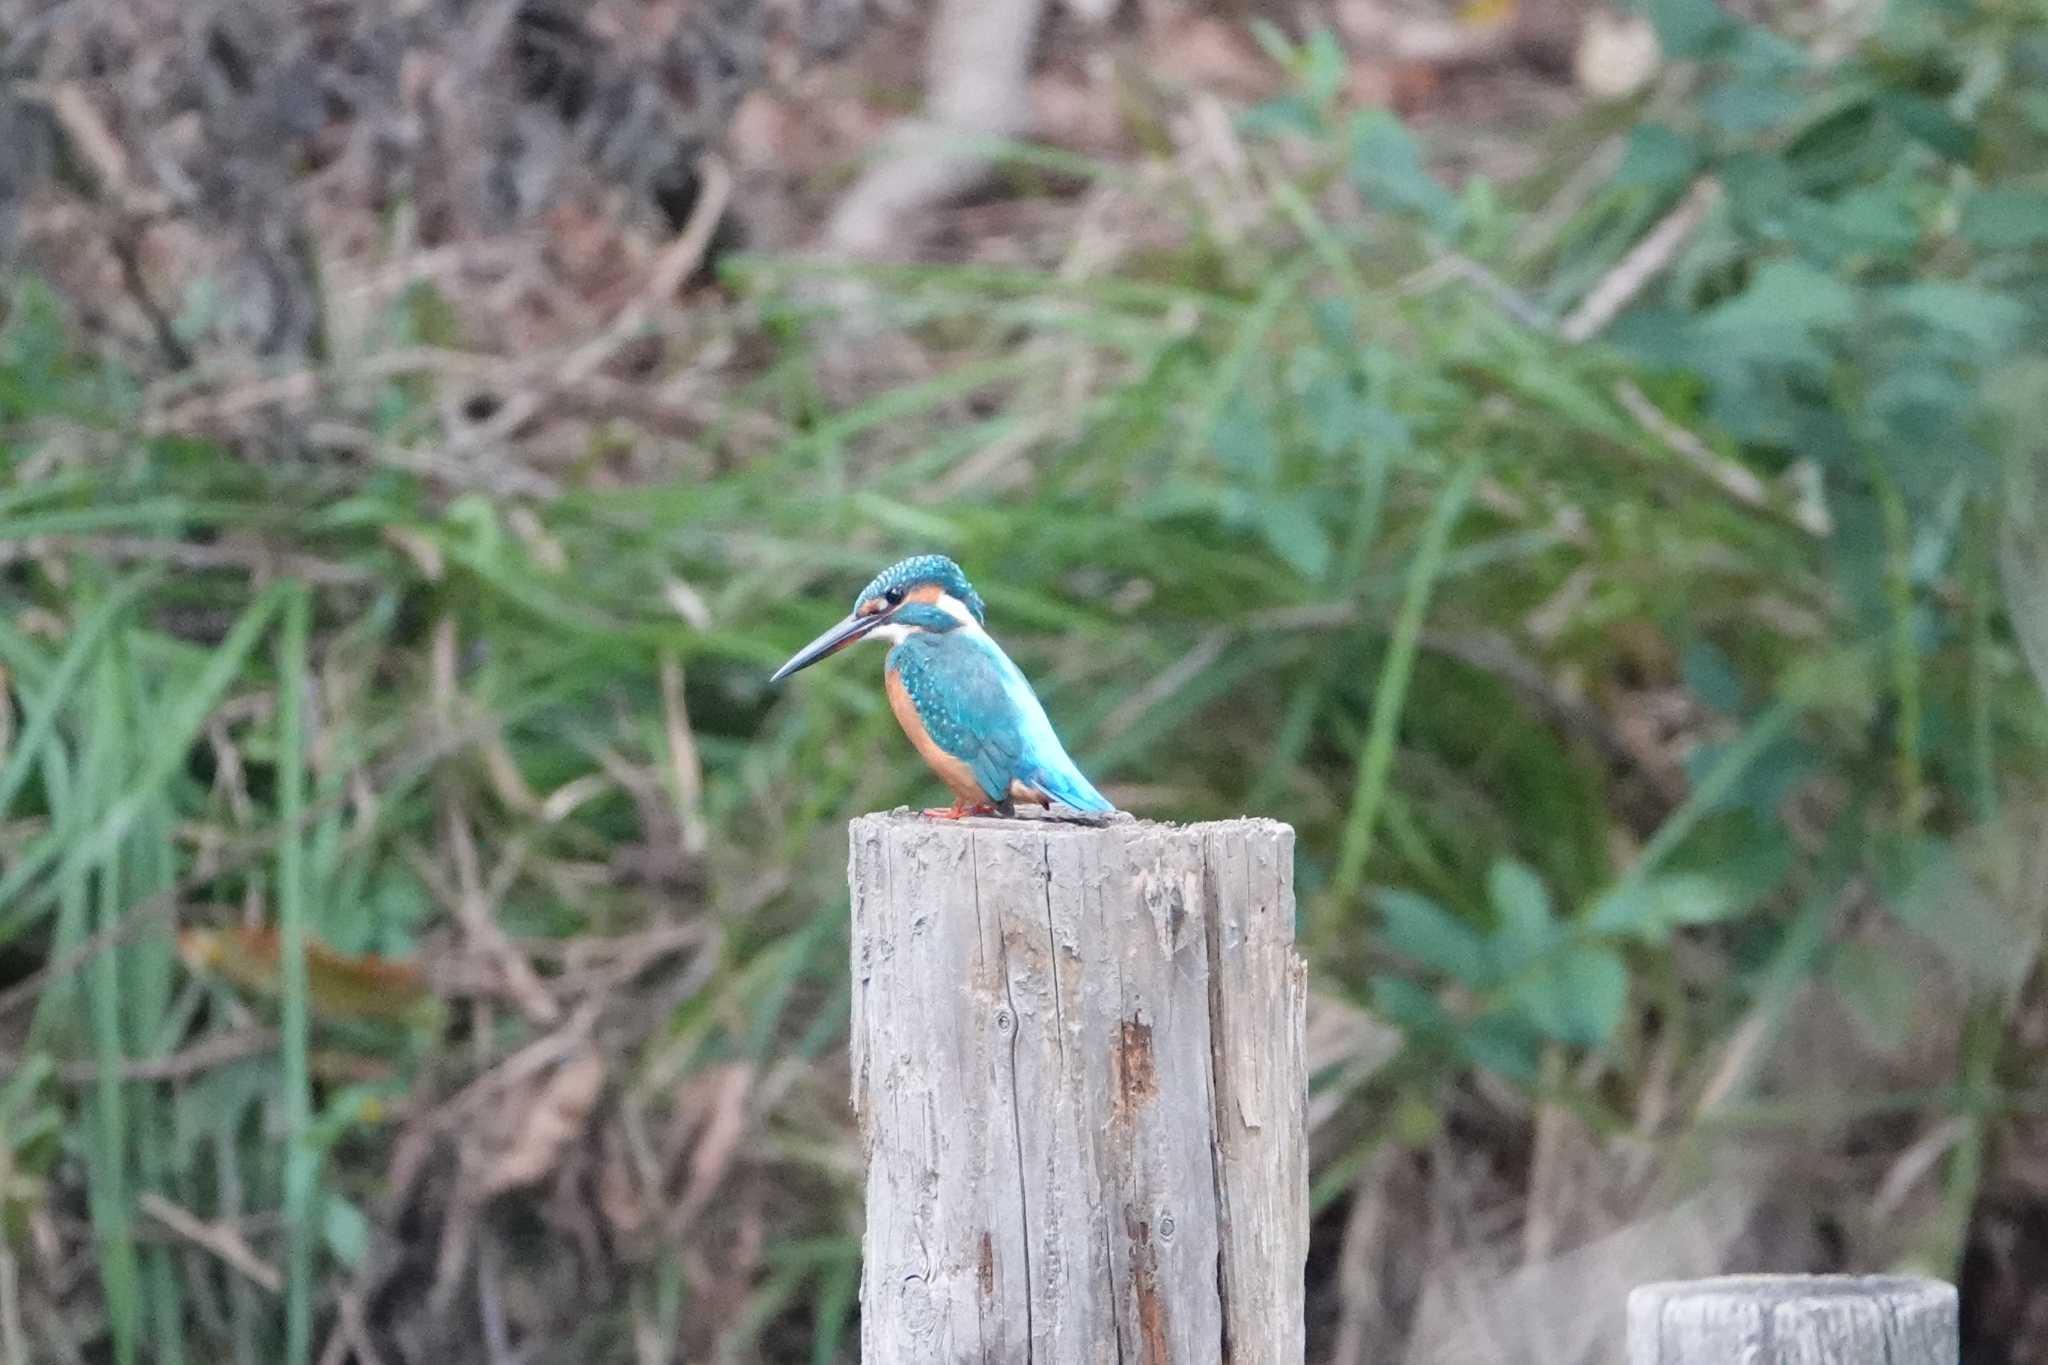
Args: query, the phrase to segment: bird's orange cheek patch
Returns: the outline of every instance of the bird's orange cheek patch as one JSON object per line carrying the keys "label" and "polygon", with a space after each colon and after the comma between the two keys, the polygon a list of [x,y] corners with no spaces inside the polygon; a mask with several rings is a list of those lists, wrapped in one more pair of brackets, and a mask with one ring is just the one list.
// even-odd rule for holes
{"label": "bird's orange cheek patch", "polygon": [[936,604],[944,597],[945,593],[941,585],[933,583],[920,585],[907,593],[907,601]]}

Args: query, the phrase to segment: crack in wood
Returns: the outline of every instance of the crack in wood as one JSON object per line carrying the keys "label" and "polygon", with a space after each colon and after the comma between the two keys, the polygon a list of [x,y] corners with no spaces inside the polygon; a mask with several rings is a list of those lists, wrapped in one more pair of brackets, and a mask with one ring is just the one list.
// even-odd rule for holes
{"label": "crack in wood", "polygon": [[1157,1253],[1152,1243],[1150,1224],[1125,1207],[1126,1234],[1131,1248],[1132,1282],[1144,1365],[1171,1365],[1168,1331],[1167,1308],[1160,1289]]}
{"label": "crack in wood", "polygon": [[[1007,939],[998,924],[996,938],[1000,954],[998,973],[1003,983],[1006,1005],[1013,1023],[1008,1035],[1008,1077],[1015,1157],[1018,1169],[1019,1239],[1026,1289],[1024,1308],[1024,1338],[1028,1360],[1036,1357],[1035,1303],[1039,1289],[1032,1272],[1031,1242],[1032,1228],[1023,1126],[1023,1107],[1018,1094],[1018,1050],[1022,1029],[1010,976]],[[968,853],[972,867],[974,903],[977,925],[982,924],[979,845],[974,831],[968,830]]]}
{"label": "crack in wood", "polygon": [[1230,1327],[1232,1319],[1227,1264],[1230,1216],[1229,1191],[1224,1169],[1228,1154],[1228,1113],[1232,1092],[1229,1077],[1227,1049],[1228,1012],[1223,997],[1223,975],[1219,968],[1222,946],[1220,926],[1222,900],[1216,878],[1211,840],[1202,840],[1199,881],[1203,902],[1204,947],[1208,965],[1207,986],[1210,1051],[1209,1084],[1214,1131],[1211,1144],[1211,1176],[1219,1229],[1215,1273],[1215,1287],[1220,1309],[1220,1360],[1226,1365],[1234,1361]]}
{"label": "crack in wood", "polygon": [[863,1357],[870,1365],[951,1365],[967,1358],[1008,1365],[1109,1361],[1139,1365],[1301,1365],[1302,1262],[1306,1247],[1304,983],[1292,945],[1291,830],[1255,819],[1181,828],[1124,820],[1100,827],[985,821],[957,825],[893,815],[856,820],[848,873],[853,887],[856,1103],[867,1117],[868,1192],[861,1318]]}

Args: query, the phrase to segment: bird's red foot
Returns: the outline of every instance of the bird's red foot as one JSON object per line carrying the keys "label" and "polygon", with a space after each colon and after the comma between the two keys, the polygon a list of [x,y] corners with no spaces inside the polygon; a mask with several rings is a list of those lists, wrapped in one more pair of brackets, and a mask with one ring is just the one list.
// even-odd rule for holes
{"label": "bird's red foot", "polygon": [[986,803],[978,803],[972,804],[957,801],[949,808],[927,808],[921,813],[928,818],[957,820],[971,816],[993,815],[997,812],[993,805]]}

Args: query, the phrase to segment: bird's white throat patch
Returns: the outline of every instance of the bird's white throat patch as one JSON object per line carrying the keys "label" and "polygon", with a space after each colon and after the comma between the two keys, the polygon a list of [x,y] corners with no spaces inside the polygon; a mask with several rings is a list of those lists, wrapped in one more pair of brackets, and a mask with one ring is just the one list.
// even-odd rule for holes
{"label": "bird's white throat patch", "polygon": [[963,626],[978,629],[979,625],[969,608],[959,599],[950,594],[942,594],[935,604]]}
{"label": "bird's white throat patch", "polygon": [[[932,604],[953,618],[962,629],[985,638],[985,633],[964,602],[950,594],[942,594]],[[875,627],[869,634],[892,645],[899,643],[913,634],[922,632],[920,627],[891,623]]]}

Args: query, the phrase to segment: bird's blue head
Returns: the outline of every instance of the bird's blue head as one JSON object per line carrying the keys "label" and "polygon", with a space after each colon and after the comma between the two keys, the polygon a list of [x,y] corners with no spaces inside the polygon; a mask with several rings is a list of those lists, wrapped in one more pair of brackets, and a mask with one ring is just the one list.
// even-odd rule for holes
{"label": "bird's blue head", "polygon": [[942,603],[947,596],[961,604],[979,624],[985,622],[985,605],[956,563],[945,555],[925,554],[904,559],[884,570],[868,583],[855,600],[855,614],[918,600]]}
{"label": "bird's blue head", "polygon": [[872,634],[895,640],[912,631],[941,632],[985,621],[985,606],[956,562],[943,555],[927,554],[909,557],[880,572],[856,597],[853,612],[791,657],[770,679],[776,682]]}

